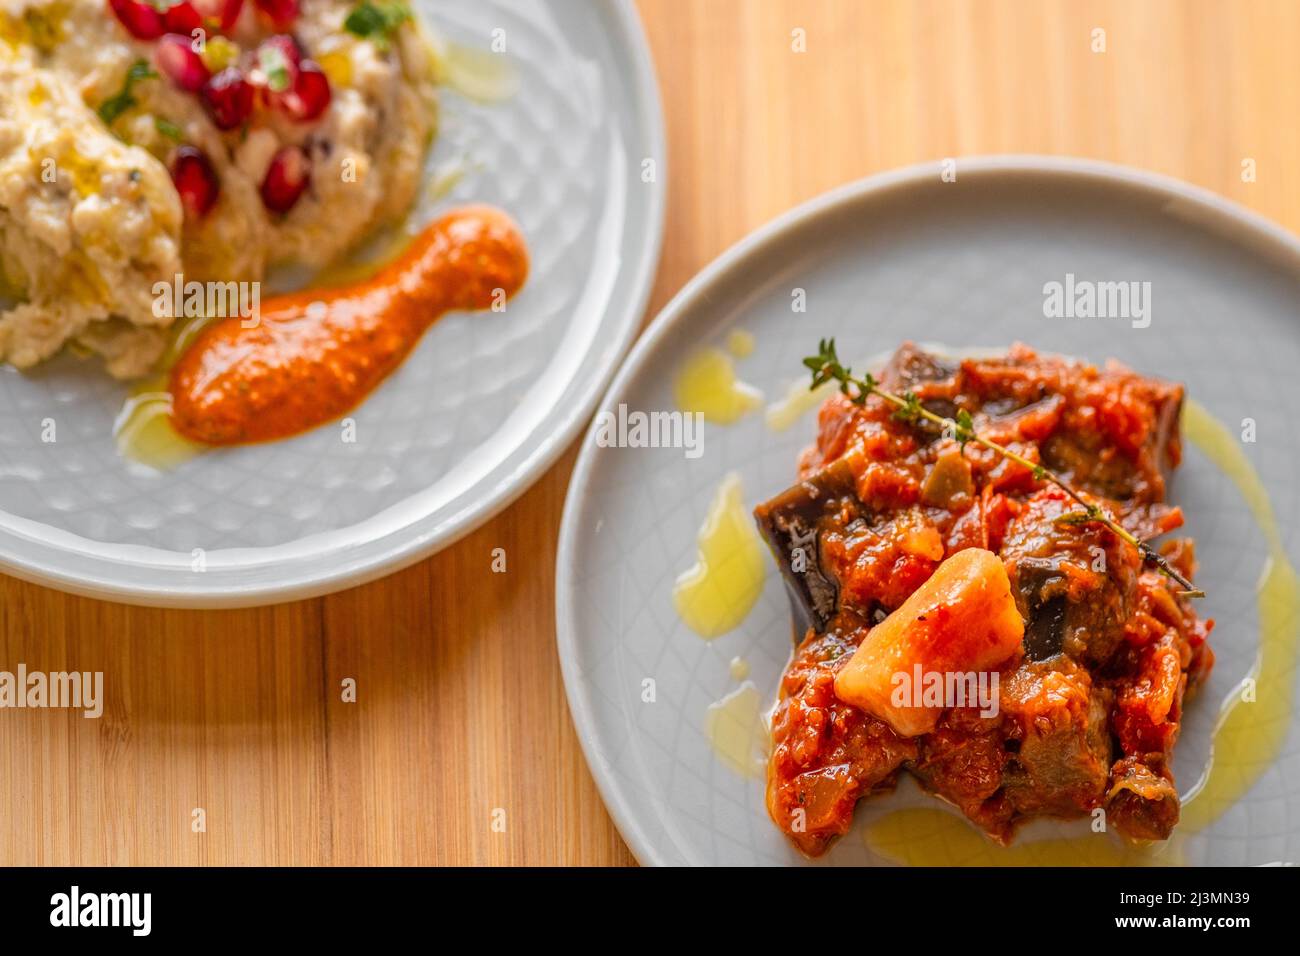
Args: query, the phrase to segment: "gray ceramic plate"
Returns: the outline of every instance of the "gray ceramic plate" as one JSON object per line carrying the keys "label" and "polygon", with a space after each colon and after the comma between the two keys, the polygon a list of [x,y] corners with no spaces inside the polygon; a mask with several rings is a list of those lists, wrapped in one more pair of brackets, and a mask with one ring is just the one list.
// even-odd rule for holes
{"label": "gray ceramic plate", "polygon": [[[1254,418],[1259,440],[1241,447],[1271,497],[1282,549],[1295,563],[1300,500],[1293,473],[1300,434],[1300,320],[1300,244],[1283,230],[1207,192],[1154,175],[1085,161],[1031,157],[996,157],[958,162],[956,182],[944,182],[937,163],[879,176],[825,195],[759,230],[705,269],[667,306],[624,365],[604,400],[603,409],[672,410],[674,376],[688,354],[702,345],[722,344],[734,328],[753,332],[758,347],[736,363],[740,377],[776,400],[805,375],[799,363],[822,336],[835,336],[846,359],[888,352],[904,339],[944,343],[956,349],[1005,346],[1014,340],[1099,362],[1112,355],[1142,371],[1187,383],[1190,395],[1236,434],[1244,418]],[[798,452],[814,437],[813,414],[778,432],[759,413],[728,426],[706,425],[702,455],[692,461],[679,449],[604,448],[589,433],[566,501],[556,589],[559,647],[573,717],[596,779],[621,832],[641,862],[661,864],[790,864],[802,861],[766,817],[762,780],[739,775],[719,760],[704,731],[707,709],[738,687],[728,662],[742,656],[765,705],[773,699],[791,648],[790,611],[774,565],[757,604],[739,627],[709,643],[679,621],[670,596],[675,577],[695,562],[697,533],[723,476],[738,472],[750,506],[790,484]],[[1185,510],[1209,594],[1200,610],[1219,621],[1212,639],[1219,660],[1205,692],[1189,703],[1174,770],[1185,794],[1207,768],[1219,705],[1248,673],[1261,652],[1256,590],[1270,547],[1237,486],[1198,449],[1190,446],[1170,494]],[[1150,859],[1163,862],[1240,864],[1300,860],[1300,742],[1289,710],[1280,745],[1242,797]],[[1044,286],[1069,274],[1080,280],[1150,282],[1150,320],[1046,318]],[[903,842],[932,842],[927,858],[943,862],[1042,862],[1049,840],[1086,834],[1087,825],[1039,822],[1021,831],[1017,851],[999,857],[942,818],[920,817]],[[860,803],[855,828],[822,860],[827,864],[889,863],[910,858],[908,852],[886,852],[865,833],[899,808],[942,806],[905,783],[896,794]],[[1274,689],[1295,694],[1294,618],[1288,652],[1267,658]],[[807,312],[791,311],[796,288],[806,293]],[[645,680],[654,680],[654,702],[645,701]]]}
{"label": "gray ceramic plate", "polygon": [[[447,90],[429,169],[431,180],[452,168],[461,174],[448,194],[430,190],[415,211],[415,222],[427,221],[454,203],[485,202],[501,206],[521,224],[531,250],[529,282],[503,314],[449,315],[435,324],[403,367],[355,412],[356,442],[344,443],[330,425],[291,440],[205,454],[164,475],[142,470],[117,456],[111,429],[125,392],[93,366],[65,358],[28,375],[0,368],[0,570],[65,590],[142,603],[203,607],[243,605],[299,598],[362,582],[403,566],[446,544],[501,509],[541,474],[576,435],[639,326],[658,256],[662,230],[665,149],[658,93],[645,41],[630,0],[577,4],[561,0],[476,0],[417,4],[436,34],[465,48],[484,50],[503,40],[517,90],[499,103],[478,104]],[[57,443],[42,442],[42,422],[57,422]],[[646,159],[658,164],[654,178],[642,177]]]}

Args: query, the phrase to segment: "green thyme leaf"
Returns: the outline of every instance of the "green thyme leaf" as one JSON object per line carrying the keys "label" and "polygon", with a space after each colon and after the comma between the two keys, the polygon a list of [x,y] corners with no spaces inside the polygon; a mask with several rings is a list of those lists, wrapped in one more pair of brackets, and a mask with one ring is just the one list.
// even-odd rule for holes
{"label": "green thyme leaf", "polygon": [[895,410],[892,417],[896,420],[905,423],[917,423],[921,416],[921,404],[917,395],[913,391],[908,391],[903,394],[903,404]]}
{"label": "green thyme leaf", "polygon": [[959,409],[955,418],[956,428],[954,437],[962,449],[975,437],[972,418],[969,412],[965,409]]}
{"label": "green thyme leaf", "polygon": [[1055,524],[1064,526],[1085,524],[1095,520],[1085,511],[1073,511],[1060,515],[1053,520]]}

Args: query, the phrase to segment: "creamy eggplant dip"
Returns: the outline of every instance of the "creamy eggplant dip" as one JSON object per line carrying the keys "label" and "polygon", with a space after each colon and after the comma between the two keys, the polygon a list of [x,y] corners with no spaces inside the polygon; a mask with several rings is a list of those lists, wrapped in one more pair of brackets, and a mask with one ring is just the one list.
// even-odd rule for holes
{"label": "creamy eggplant dip", "polygon": [[156,308],[159,283],[259,281],[271,265],[290,263],[319,268],[339,259],[376,228],[404,216],[420,184],[423,158],[435,127],[434,58],[427,39],[404,4],[356,0],[0,0],[0,360],[25,369],[70,346],[100,354],[111,375],[129,379],[149,372],[165,349],[174,316]]}

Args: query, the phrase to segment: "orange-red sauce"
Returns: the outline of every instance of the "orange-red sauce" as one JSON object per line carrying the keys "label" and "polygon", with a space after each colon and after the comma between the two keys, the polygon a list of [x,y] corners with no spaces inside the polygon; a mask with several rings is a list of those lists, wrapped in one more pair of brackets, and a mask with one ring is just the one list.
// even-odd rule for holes
{"label": "orange-red sauce", "polygon": [[356,406],[403,361],[427,328],[447,310],[483,310],[518,292],[528,273],[528,254],[520,230],[506,214],[490,207],[475,206],[455,210],[427,227],[398,259],[367,281],[333,289],[314,290],[274,297],[262,304],[260,322],[247,329],[241,316],[225,319],[204,330],[176,364],[170,375],[173,426],[185,437],[217,446],[286,438],[337,418]]}
{"label": "orange-red sauce", "polygon": [[[785,574],[811,615],[823,615],[822,629],[809,628],[783,678],[773,719],[767,795],[768,812],[801,851],[816,857],[849,828],[857,801],[889,788],[905,770],[1003,844],[1031,817],[1087,817],[1104,808],[1106,827],[1135,842],[1168,839],[1181,810],[1171,768],[1186,696],[1207,679],[1215,659],[1207,641],[1212,626],[1169,580],[1144,565],[1137,551],[1105,528],[1059,521],[1075,505],[1063,492],[1023,466],[897,418],[892,407],[874,396],[861,405],[836,392],[822,405],[816,444],[800,459],[800,483],[757,509],[760,524],[784,570],[795,571],[793,545],[814,549],[800,572]],[[1099,501],[1142,540],[1178,529],[1183,514],[1165,501],[1166,478],[1182,456],[1178,420],[1184,389],[1110,364],[1104,369],[1035,354],[1019,344],[1005,356],[952,363],[906,342],[880,373],[886,388],[909,393],[949,417],[968,410],[976,431],[1045,466]],[[1005,565],[1025,631],[1021,654],[999,667],[998,714],[988,716],[972,705],[949,707],[934,730],[910,736],[838,697],[836,681],[864,638],[929,580],[944,559],[974,546],[995,552]],[[1192,542],[1184,539],[1164,542],[1161,551],[1187,577],[1196,568]]]}

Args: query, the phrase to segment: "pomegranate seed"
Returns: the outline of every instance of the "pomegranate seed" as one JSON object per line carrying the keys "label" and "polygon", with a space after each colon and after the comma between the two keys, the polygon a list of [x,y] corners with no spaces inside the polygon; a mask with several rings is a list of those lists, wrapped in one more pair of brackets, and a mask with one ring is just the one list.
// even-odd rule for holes
{"label": "pomegranate seed", "polygon": [[143,40],[152,40],[162,35],[164,31],[163,16],[152,6],[142,0],[109,0],[109,4],[116,17],[123,26],[133,37]]}
{"label": "pomegranate seed", "polygon": [[320,116],[331,102],[331,91],[328,79],[318,64],[310,60],[304,60],[300,65],[293,89],[280,98],[279,103],[287,114],[295,120],[303,122],[313,120]]}
{"label": "pomegranate seed", "polygon": [[210,73],[199,54],[193,50],[190,38],[185,35],[169,33],[163,36],[159,41],[155,51],[155,61],[160,71],[169,77],[178,87],[189,92],[196,92],[210,79]]}
{"label": "pomegranate seed", "polygon": [[224,32],[229,31],[234,25],[238,18],[243,6],[243,0],[190,0],[201,17],[203,22]]}
{"label": "pomegranate seed", "polygon": [[202,16],[189,0],[181,0],[168,8],[163,15],[165,28],[168,33],[182,34],[187,37],[192,36],[193,31],[202,27]]}
{"label": "pomegranate seed", "polygon": [[220,25],[223,30],[228,30],[232,28],[237,20],[242,9],[244,0],[224,0],[220,20]]}
{"label": "pomegranate seed", "polygon": [[171,164],[171,176],[187,215],[193,218],[201,218],[207,213],[215,202],[219,193],[219,181],[210,160],[201,150],[193,146],[186,145],[177,148]]}
{"label": "pomegranate seed", "polygon": [[254,90],[237,67],[228,67],[209,79],[200,90],[202,101],[209,115],[219,129],[228,130],[238,127],[249,117],[253,106]]}
{"label": "pomegranate seed", "polygon": [[287,146],[280,149],[272,158],[261,187],[261,194],[265,207],[275,213],[286,213],[293,207],[310,181],[310,163],[302,149],[296,146]]}
{"label": "pomegranate seed", "polygon": [[254,0],[255,4],[260,12],[266,16],[277,29],[283,30],[288,28],[296,19],[299,13],[299,5],[298,0]]}

